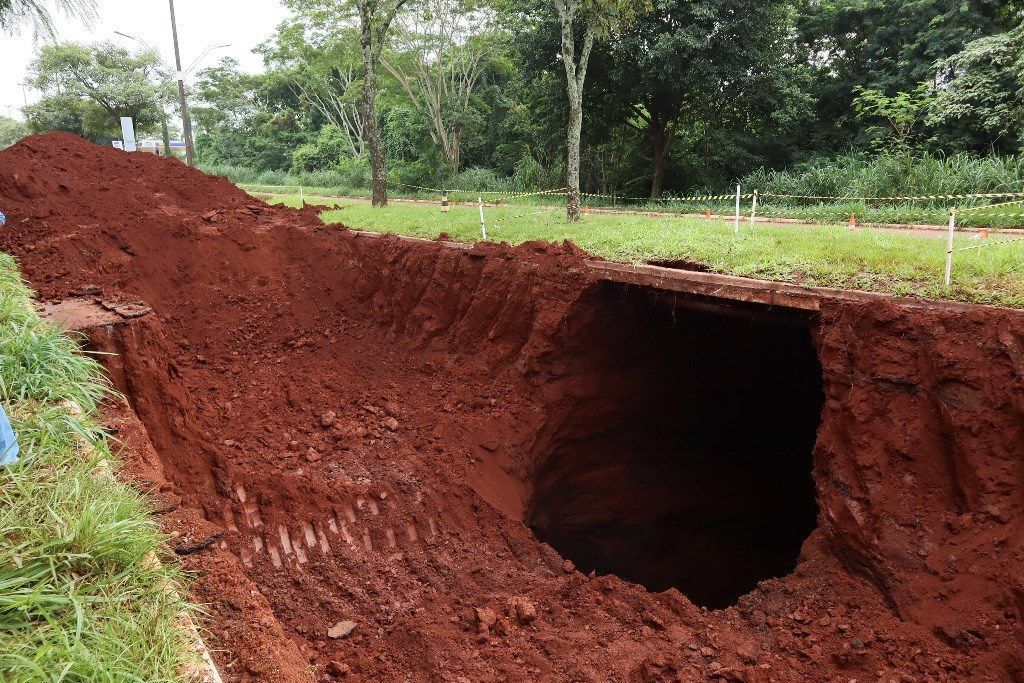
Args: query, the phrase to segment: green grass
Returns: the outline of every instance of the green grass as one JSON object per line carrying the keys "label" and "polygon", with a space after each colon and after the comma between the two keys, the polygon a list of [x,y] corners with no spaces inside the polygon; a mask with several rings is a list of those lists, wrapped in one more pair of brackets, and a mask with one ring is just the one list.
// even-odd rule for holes
{"label": "green grass", "polygon": [[[640,215],[587,215],[579,225],[567,225],[561,209],[525,206],[487,208],[486,217],[490,240],[514,243],[539,239],[556,241],[570,239],[590,253],[618,261],[641,262],[657,259],[683,259],[704,265],[714,272],[824,286],[839,287],[1019,307],[1024,307],[1024,241],[959,252],[955,255],[952,287],[944,287],[945,239],[871,230],[852,232],[843,225],[776,227],[759,226],[751,229],[745,221],[738,237],[734,236],[732,223],[680,217],[648,217]],[[364,202],[342,201],[340,207],[322,214],[326,223],[343,223],[351,228],[433,238],[444,232],[459,241],[474,241],[480,238],[479,215],[476,207],[456,206],[446,215],[435,205],[392,204],[385,209],[374,209]],[[956,238],[956,248],[980,244],[965,236]],[[296,205],[295,198],[279,197],[275,200]],[[997,234],[989,238],[993,243],[1005,238]]]}
{"label": "green grass", "polygon": [[116,465],[108,439],[96,421],[100,401],[111,391],[98,363],[80,353],[75,339],[42,321],[32,308],[32,293],[22,284],[14,259],[0,253],[0,397],[21,443],[21,461],[0,473],[0,681],[172,681],[194,657],[178,617],[186,606],[165,587],[181,578],[173,567],[144,567],[143,559],[160,548],[161,538],[138,492],[103,475]]}
{"label": "green grass", "polygon": [[[947,224],[951,205],[958,209],[957,225],[965,228],[1024,229],[1024,201],[1017,205],[987,208],[987,204],[1000,203],[1009,198],[977,199],[950,201],[897,202],[853,200],[825,201],[761,197],[757,213],[761,217],[783,218],[822,223],[846,223],[852,214],[860,224],[943,225]],[[659,200],[630,198],[624,201],[584,197],[584,204],[594,208],[689,214],[702,214],[707,210],[716,215],[734,215],[736,203],[731,199],[720,201],[683,201],[669,197]],[[482,194],[484,200],[492,204],[499,199],[507,206],[555,207],[565,202],[563,196],[533,194],[523,197],[504,198],[502,193],[491,192]],[[342,198],[370,197],[367,189],[303,186],[305,198],[317,198],[323,204]],[[241,184],[242,189],[256,194],[280,197],[298,195],[298,186],[284,186]],[[438,201],[438,193],[412,190],[400,187],[388,189],[393,198]],[[475,203],[479,195],[471,191],[451,190],[447,195],[452,202]],[[752,201],[743,199],[742,214],[749,217]]]}

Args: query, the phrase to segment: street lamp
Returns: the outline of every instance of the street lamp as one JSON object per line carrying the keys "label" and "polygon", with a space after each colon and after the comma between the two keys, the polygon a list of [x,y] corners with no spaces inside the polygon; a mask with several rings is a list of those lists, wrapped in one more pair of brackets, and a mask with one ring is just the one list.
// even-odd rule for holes
{"label": "street lamp", "polygon": [[176,64],[176,76],[178,85],[183,126],[183,132],[186,149],[186,163],[190,166],[194,166],[194,144],[192,132],[191,118],[188,111],[184,81],[184,74],[182,70],[174,5],[174,0],[169,0],[171,22]]}
{"label": "street lamp", "polygon": [[[208,46],[204,51],[186,70],[182,71],[174,7],[174,0],[169,0],[170,8],[176,67],[174,76],[178,84],[179,96],[183,127],[183,134],[186,150],[186,161],[189,166],[194,166],[194,143],[190,116],[186,97],[184,81],[185,75],[190,72],[211,52],[215,50],[230,47],[232,44],[212,45]],[[167,67],[166,63],[159,57],[159,52],[143,40],[135,36],[119,31],[114,31],[115,34],[137,42],[144,46],[158,58],[163,65]]]}

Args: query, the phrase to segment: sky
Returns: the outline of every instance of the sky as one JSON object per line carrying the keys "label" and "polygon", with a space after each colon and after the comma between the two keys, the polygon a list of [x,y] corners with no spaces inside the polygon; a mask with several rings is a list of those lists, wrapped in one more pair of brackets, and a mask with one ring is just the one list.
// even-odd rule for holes
{"label": "sky", "polygon": [[[262,70],[262,59],[252,53],[252,49],[267,39],[288,13],[277,0],[175,0],[175,5],[183,67],[187,67],[211,45],[231,44],[210,54],[197,68],[212,64],[225,56],[235,57],[246,71],[254,72]],[[168,0],[98,0],[99,17],[92,27],[85,26],[79,19],[58,13],[54,18],[59,40],[84,42],[110,40],[126,47],[138,47],[137,43],[114,33],[118,31],[137,37],[152,46],[168,64],[173,65],[174,57]],[[26,98],[30,104],[39,98],[39,93],[23,92],[21,84],[26,79],[27,69],[38,47],[29,28],[24,28],[18,37],[0,33],[0,114],[22,118],[19,111]]]}

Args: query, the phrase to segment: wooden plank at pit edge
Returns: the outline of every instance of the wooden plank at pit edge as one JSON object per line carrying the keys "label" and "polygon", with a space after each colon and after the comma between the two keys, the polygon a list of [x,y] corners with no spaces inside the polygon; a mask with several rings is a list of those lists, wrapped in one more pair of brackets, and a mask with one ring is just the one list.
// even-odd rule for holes
{"label": "wooden plank at pit edge", "polygon": [[806,286],[778,281],[770,281],[716,273],[668,268],[653,265],[591,260],[585,264],[599,279],[708,297],[816,312],[821,309],[822,302],[827,300],[854,303],[876,303],[884,300],[911,308],[962,312],[993,309],[1024,316],[1024,311],[1012,308],[934,299],[904,297],[878,292]]}

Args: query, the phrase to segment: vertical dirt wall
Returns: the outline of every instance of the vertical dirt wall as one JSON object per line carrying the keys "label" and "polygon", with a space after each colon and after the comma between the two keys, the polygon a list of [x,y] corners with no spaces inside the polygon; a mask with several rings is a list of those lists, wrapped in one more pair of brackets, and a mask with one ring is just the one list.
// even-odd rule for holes
{"label": "vertical dirt wall", "polygon": [[904,619],[929,626],[940,639],[957,646],[986,645],[1020,638],[1022,588],[1017,570],[1021,562],[1021,517],[1024,483],[1024,321],[1021,316],[979,309],[973,313],[913,312],[894,304],[887,306],[833,306],[823,314],[819,345],[827,398],[815,453],[823,540],[849,570],[870,580]]}

